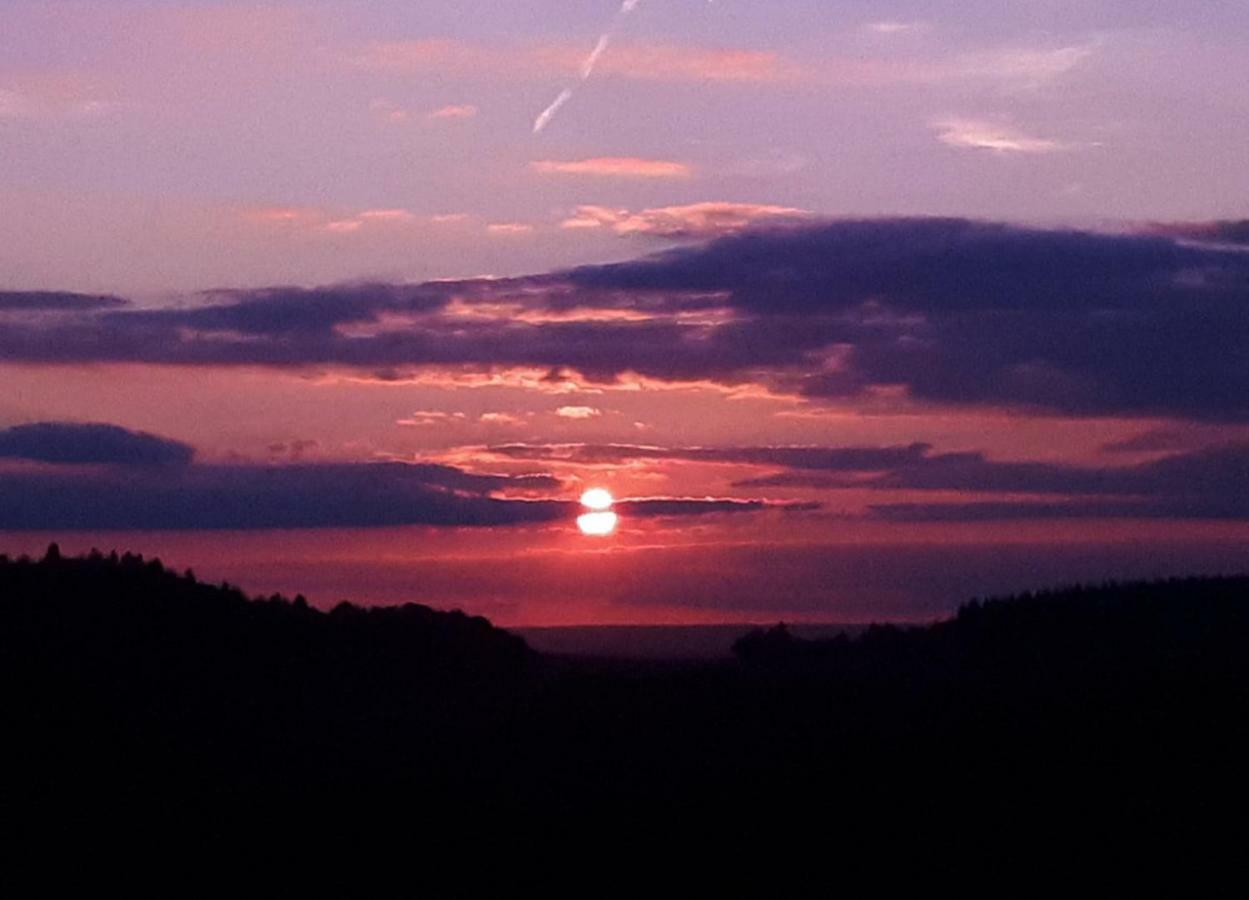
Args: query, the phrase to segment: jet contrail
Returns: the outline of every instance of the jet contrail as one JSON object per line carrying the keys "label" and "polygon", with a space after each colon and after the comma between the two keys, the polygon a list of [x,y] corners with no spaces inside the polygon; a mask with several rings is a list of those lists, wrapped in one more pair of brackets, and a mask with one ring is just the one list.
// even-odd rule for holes
{"label": "jet contrail", "polygon": [[[602,33],[593,49],[580,68],[580,81],[584,82],[590,78],[598,62],[609,46],[613,37],[627,16],[636,10],[643,0],[622,0],[622,5],[613,18],[608,28]],[[550,122],[562,106],[571,99],[574,93],[574,87],[565,87],[557,97],[534,121],[533,134],[540,133]]]}
{"label": "jet contrail", "polygon": [[536,119],[533,128],[535,134],[540,133],[554,117],[558,111],[573,95],[573,91],[566,87],[557,97]]}
{"label": "jet contrail", "polygon": [[599,39],[594,49],[583,63],[580,71],[581,79],[584,80],[590,77],[599,59],[609,46],[612,37],[611,33],[604,33]]}

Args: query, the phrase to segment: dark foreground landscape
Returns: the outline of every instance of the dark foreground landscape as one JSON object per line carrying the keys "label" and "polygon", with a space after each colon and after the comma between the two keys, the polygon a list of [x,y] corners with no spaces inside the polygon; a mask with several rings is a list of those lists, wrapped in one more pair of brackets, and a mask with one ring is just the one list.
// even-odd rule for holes
{"label": "dark foreground landscape", "polygon": [[503,817],[729,810],[744,823],[761,814],[829,816],[841,823],[887,822],[892,834],[923,819],[974,816],[984,825],[1017,828],[1053,817],[1065,827],[1193,831],[1244,805],[1243,762],[1249,749],[1249,578],[1214,578],[1071,589],[965,605],[954,619],[924,628],[872,627],[854,638],[804,641],[778,627],[742,636],[729,660],[622,666],[538,655],[521,640],[480,619],[418,606],[367,610],[344,603],[327,614],[283,597],[251,600],[236,588],[203,584],[135,555],[64,559],[54,549],[42,561],[0,559],[0,654],[7,755],[0,790],[5,809],[55,810],[65,821],[93,809],[197,810],[201,822],[250,810],[292,810],[346,803],[365,808]]}

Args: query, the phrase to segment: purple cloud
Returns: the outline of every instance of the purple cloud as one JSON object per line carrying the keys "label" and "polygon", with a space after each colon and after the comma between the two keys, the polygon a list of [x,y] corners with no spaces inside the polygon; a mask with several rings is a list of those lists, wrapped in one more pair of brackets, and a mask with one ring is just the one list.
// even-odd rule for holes
{"label": "purple cloud", "polygon": [[[951,219],[845,220],[751,231],[625,263],[585,267],[527,278],[420,285],[372,285],[212,294],[208,303],[177,309],[92,311],[90,306],[45,322],[0,317],[0,353],[7,359],[36,363],[125,361],[172,365],[334,367],[391,373],[443,366],[485,369],[520,366],[575,370],[592,381],[609,382],[629,372],[664,381],[756,382],[817,401],[856,397],[878,387],[902,388],[917,401],[948,405],[1019,408],[1076,415],[1157,416],[1218,421],[1249,421],[1249,255],[1224,248],[1186,243],[1168,236],[1057,231]],[[532,313],[607,309],[633,312],[638,320],[499,315],[500,306]],[[677,314],[707,308],[728,310],[724,316],[692,317]],[[478,316],[462,316],[451,301],[482,310]]]}
{"label": "purple cloud", "polygon": [[195,450],[187,444],[141,432],[132,431],[110,424],[46,422],[21,425],[0,431],[0,457],[58,464],[167,465],[183,465],[192,461]]}

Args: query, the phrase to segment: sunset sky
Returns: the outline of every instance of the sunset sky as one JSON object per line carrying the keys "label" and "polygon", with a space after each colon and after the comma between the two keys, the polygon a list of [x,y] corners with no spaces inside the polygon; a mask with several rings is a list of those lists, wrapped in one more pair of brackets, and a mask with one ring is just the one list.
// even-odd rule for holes
{"label": "sunset sky", "polygon": [[[1249,10],[1243,0],[963,2],[692,0],[305,0],[287,3],[15,0],[0,11],[0,553],[129,548],[255,592],[305,593],[313,603],[416,601],[483,614],[501,624],[930,620],[976,595],[1087,580],[1249,570]],[[575,526],[581,492],[597,485],[615,494],[621,526],[608,538],[584,537]]]}

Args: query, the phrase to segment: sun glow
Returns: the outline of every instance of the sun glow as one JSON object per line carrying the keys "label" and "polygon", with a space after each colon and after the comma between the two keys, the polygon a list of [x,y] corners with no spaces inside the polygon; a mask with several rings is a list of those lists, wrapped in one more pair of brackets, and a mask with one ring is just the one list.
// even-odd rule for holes
{"label": "sun glow", "polygon": [[617,514],[610,510],[615,501],[610,492],[601,488],[591,488],[581,495],[581,504],[591,511],[578,517],[577,524],[582,533],[588,536],[607,536],[615,531],[619,520]]}
{"label": "sun glow", "polygon": [[592,512],[578,516],[577,523],[582,533],[588,536],[606,536],[613,533],[618,523],[618,516],[613,512]]}
{"label": "sun glow", "polygon": [[592,488],[583,493],[580,499],[582,505],[591,510],[600,512],[608,510],[614,505],[614,499],[610,492],[601,488]]}

